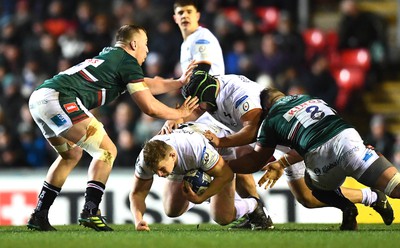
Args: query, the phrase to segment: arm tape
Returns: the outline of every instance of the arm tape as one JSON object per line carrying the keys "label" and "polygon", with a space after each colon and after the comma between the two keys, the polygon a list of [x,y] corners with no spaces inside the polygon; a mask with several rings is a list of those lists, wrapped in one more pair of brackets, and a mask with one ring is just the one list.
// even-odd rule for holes
{"label": "arm tape", "polygon": [[128,83],[127,86],[126,86],[129,93],[130,94],[132,94],[139,91],[147,90],[149,89],[147,85],[143,82],[140,82],[136,83]]}

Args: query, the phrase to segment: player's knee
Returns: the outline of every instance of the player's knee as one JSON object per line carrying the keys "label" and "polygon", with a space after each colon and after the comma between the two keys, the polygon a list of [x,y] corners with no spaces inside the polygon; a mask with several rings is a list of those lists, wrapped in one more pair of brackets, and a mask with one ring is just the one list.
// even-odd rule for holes
{"label": "player's knee", "polygon": [[53,146],[53,147],[56,151],[62,158],[62,159],[67,160],[74,161],[78,162],[81,158],[83,154],[83,150],[79,147],[75,145],[72,145],[67,142],[63,143],[64,144]]}
{"label": "player's knee", "polygon": [[222,226],[228,225],[228,224],[232,223],[232,222],[234,219],[233,220],[232,216],[223,215],[219,215],[217,216],[213,216],[213,220],[218,224]]}
{"label": "player's knee", "polygon": [[165,209],[165,213],[168,217],[173,218],[175,218],[180,216],[183,214],[180,212],[176,211],[176,209],[175,209],[169,208],[171,209]]}
{"label": "player's knee", "polygon": [[86,151],[90,155],[95,159],[103,161],[111,166],[113,166],[114,161],[117,155],[117,149],[115,145],[111,140],[108,142],[103,142],[104,137],[107,135],[102,124],[94,118],[88,125],[86,134],[77,143],[77,145]]}
{"label": "player's knee", "polygon": [[74,149],[68,151],[68,159],[73,160],[79,161],[82,157],[83,153],[83,151],[80,147],[77,147],[73,148]]}
{"label": "player's knee", "polygon": [[388,183],[384,191],[386,195],[387,195],[393,198],[400,198],[400,174],[398,171],[391,179]]}

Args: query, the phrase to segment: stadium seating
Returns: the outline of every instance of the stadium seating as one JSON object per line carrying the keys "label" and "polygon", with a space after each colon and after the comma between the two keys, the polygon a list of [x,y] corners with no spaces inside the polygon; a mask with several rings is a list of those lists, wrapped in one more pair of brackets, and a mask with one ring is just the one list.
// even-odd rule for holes
{"label": "stadium seating", "polygon": [[242,19],[239,12],[237,8],[233,7],[228,7],[223,9],[223,13],[224,15],[227,19],[229,21],[235,25],[237,26],[241,26],[242,24]]}
{"label": "stadium seating", "polygon": [[325,35],[323,31],[318,29],[313,28],[311,29],[307,29],[302,32],[303,39],[305,43],[306,47],[306,53],[305,55],[307,60],[310,61],[310,60],[314,55],[318,53],[322,53],[326,52],[326,39]]}
{"label": "stadium seating", "polygon": [[370,67],[371,61],[371,57],[369,51],[365,49],[347,49],[340,52],[341,60],[341,65],[345,67],[349,67],[363,69],[361,70],[367,71]]}
{"label": "stadium seating", "polygon": [[261,17],[262,22],[260,26],[260,31],[263,32],[267,32],[276,29],[278,24],[279,18],[279,11],[277,8],[273,7],[259,7],[255,9],[257,16]]}
{"label": "stadium seating", "polygon": [[[255,14],[260,18],[261,22],[258,28],[260,32],[268,32],[276,29],[279,19],[279,11],[277,8],[273,7],[257,7],[255,10]],[[238,8],[232,7],[228,7],[223,9],[223,13],[227,20],[234,24],[235,25],[241,27],[243,23],[243,20],[240,14],[240,12]]]}
{"label": "stadium seating", "polygon": [[332,69],[332,74],[335,79],[338,86],[338,95],[336,101],[336,109],[340,111],[344,110],[346,107],[353,92],[362,89],[364,85],[365,79],[366,74],[364,70],[360,68],[347,67],[343,67],[338,69]]}

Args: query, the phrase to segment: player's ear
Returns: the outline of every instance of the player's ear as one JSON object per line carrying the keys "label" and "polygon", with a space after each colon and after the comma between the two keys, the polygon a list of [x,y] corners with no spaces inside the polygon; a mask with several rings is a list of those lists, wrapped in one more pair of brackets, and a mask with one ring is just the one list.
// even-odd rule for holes
{"label": "player's ear", "polygon": [[176,153],[174,151],[170,151],[169,156],[174,159],[176,158]]}
{"label": "player's ear", "polygon": [[129,43],[132,50],[136,50],[136,41],[132,41]]}
{"label": "player's ear", "polygon": [[196,14],[197,18],[198,23],[200,21],[201,13],[198,11]]}

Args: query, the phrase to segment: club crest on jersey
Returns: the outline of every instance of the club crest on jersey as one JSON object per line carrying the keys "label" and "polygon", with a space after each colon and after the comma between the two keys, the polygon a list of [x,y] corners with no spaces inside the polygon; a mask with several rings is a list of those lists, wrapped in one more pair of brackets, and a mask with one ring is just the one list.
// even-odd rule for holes
{"label": "club crest on jersey", "polygon": [[208,168],[209,169],[211,169],[212,166],[214,166],[218,159],[218,153],[204,147],[201,161],[202,161],[202,165]]}
{"label": "club crest on jersey", "polygon": [[244,111],[248,111],[249,109],[249,103],[247,102],[246,101],[243,105],[243,109]]}
{"label": "club crest on jersey", "polygon": [[207,45],[211,43],[210,42],[206,40],[202,39],[198,40],[195,43],[195,45],[200,53],[205,53],[207,48]]}
{"label": "club crest on jersey", "polygon": [[79,108],[76,103],[72,102],[73,103],[68,103],[63,105],[63,106],[67,113],[71,113],[79,110]]}

